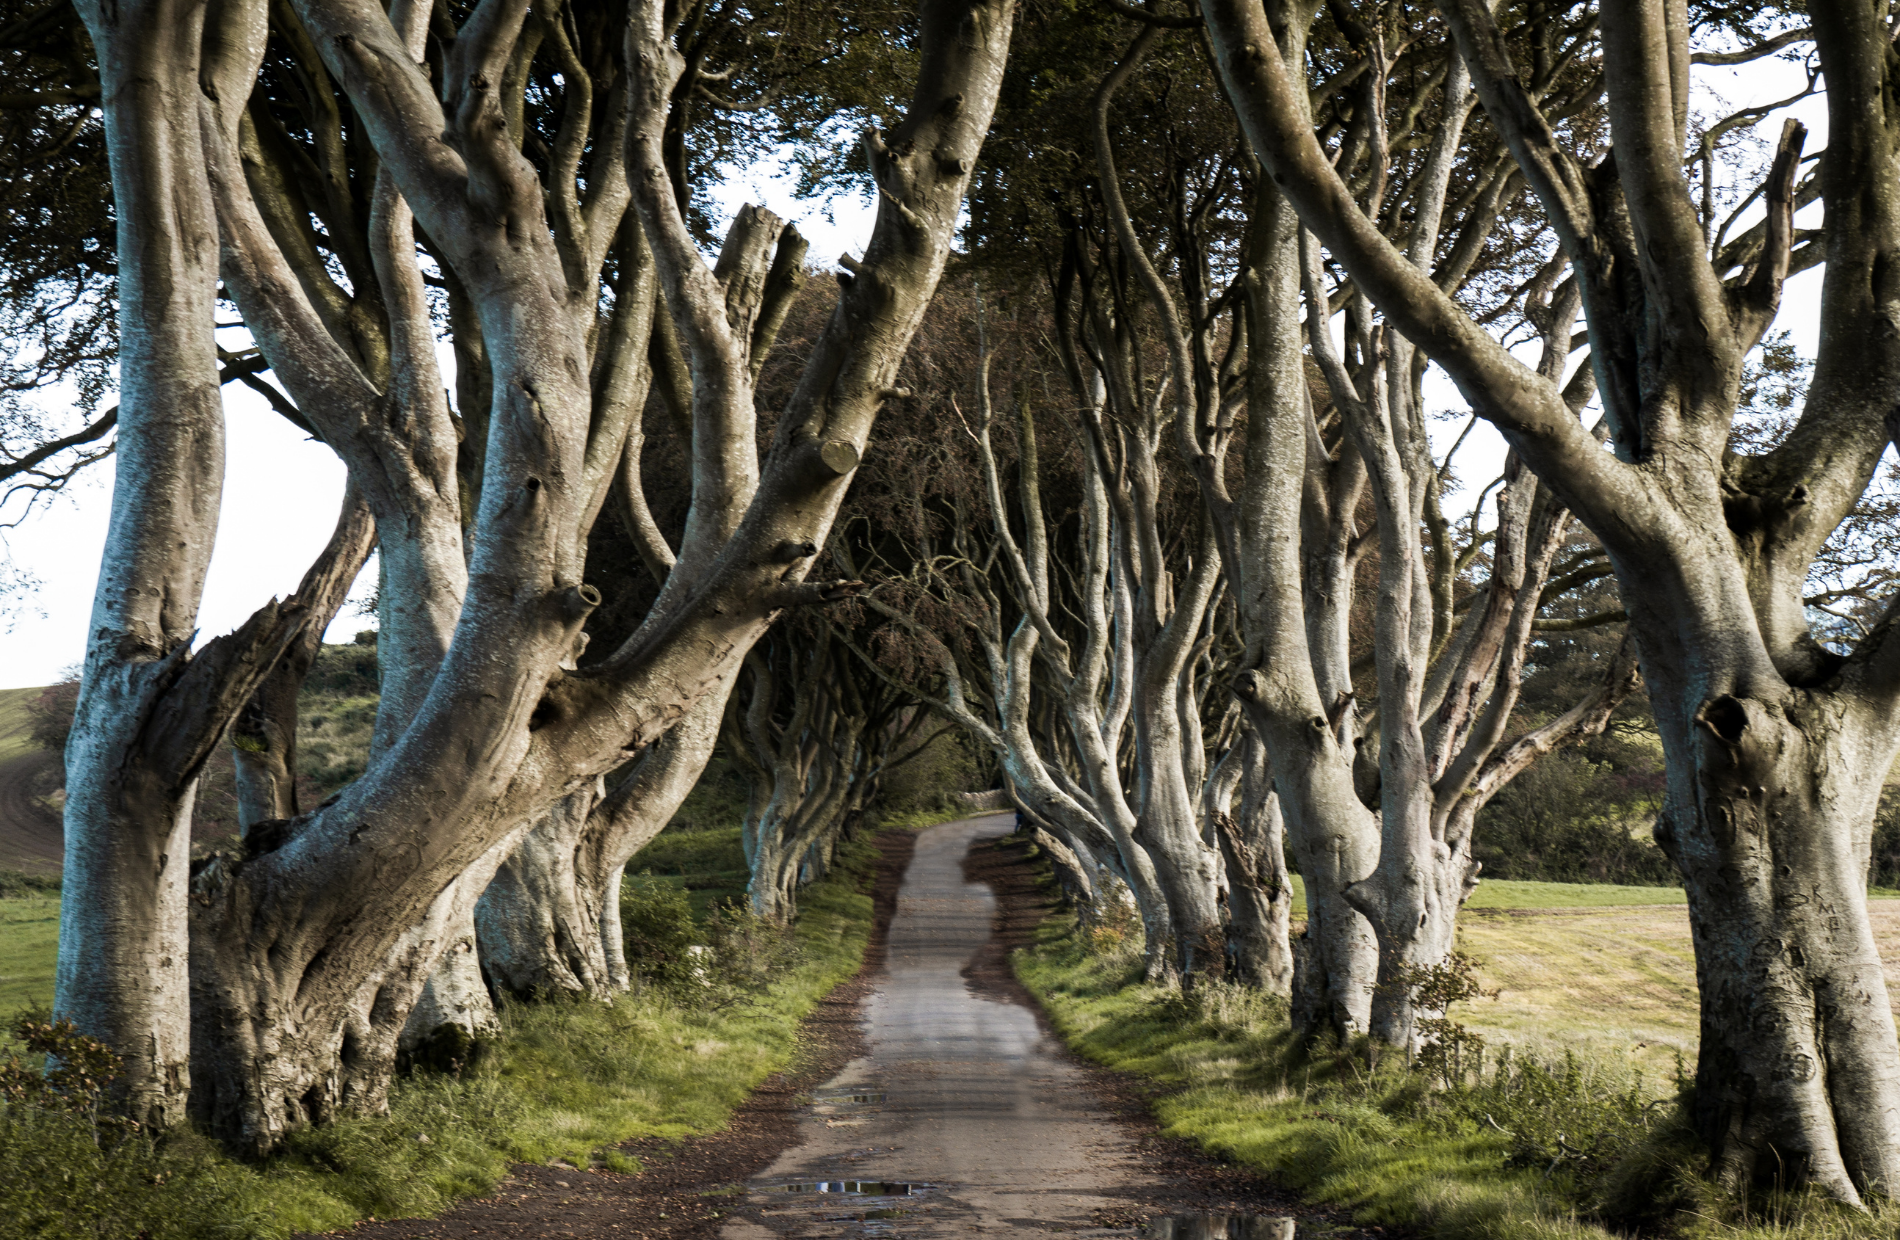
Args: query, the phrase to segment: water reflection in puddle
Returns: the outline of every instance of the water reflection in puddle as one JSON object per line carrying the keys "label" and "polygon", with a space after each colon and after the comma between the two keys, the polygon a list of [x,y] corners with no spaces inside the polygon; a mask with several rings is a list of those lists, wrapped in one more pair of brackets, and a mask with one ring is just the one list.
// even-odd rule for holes
{"label": "water reflection in puddle", "polygon": [[805,1181],[761,1186],[761,1191],[816,1194],[841,1194],[882,1197],[912,1196],[926,1189],[929,1185],[908,1183],[849,1180],[831,1181]]}
{"label": "water reflection in puddle", "polygon": [[1291,1217],[1274,1217],[1237,1214],[1204,1214],[1200,1215],[1181,1215],[1150,1220],[1145,1226],[1143,1234],[1156,1240],[1296,1240],[1296,1220]]}

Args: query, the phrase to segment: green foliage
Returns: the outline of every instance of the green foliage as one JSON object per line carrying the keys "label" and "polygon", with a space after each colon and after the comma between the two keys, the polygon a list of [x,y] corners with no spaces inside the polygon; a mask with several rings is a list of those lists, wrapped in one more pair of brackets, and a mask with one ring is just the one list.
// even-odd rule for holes
{"label": "green foliage", "polygon": [[4,1240],[112,1240],[135,1237],[145,1240],[212,1240],[260,1235],[260,1219],[243,1191],[244,1174],[221,1159],[208,1143],[189,1134],[156,1140],[140,1133],[101,1143],[90,1119],[84,1115],[0,1102],[0,1237]]}
{"label": "green foliage", "polygon": [[29,1010],[15,1019],[11,1035],[25,1051],[0,1062],[0,1190],[0,1237],[100,1236],[186,1237],[245,1234],[243,1214],[201,1144],[191,1139],[155,1141],[139,1131],[139,1125],[112,1112],[108,1090],[124,1064],[110,1048],[78,1033],[71,1021],[54,1021],[42,1010]]}
{"label": "green foliage", "polygon": [[1475,977],[1480,962],[1464,952],[1453,951],[1443,963],[1426,966],[1405,966],[1398,980],[1410,993],[1411,1001],[1417,1008],[1439,1014],[1418,1018],[1417,1025],[1422,1044],[1413,1068],[1446,1089],[1458,1090],[1470,1074],[1482,1079],[1485,1040],[1451,1018],[1448,1013],[1453,1004],[1480,997],[1485,993]]}
{"label": "green foliage", "polygon": [[1606,1177],[1630,1149],[1647,1140],[1659,1121],[1674,1114],[1671,1100],[1647,1098],[1640,1074],[1611,1074],[1570,1050],[1555,1064],[1516,1055],[1506,1046],[1487,1070],[1481,1060],[1471,1079],[1439,1094],[1433,1101],[1444,1113],[1440,1122],[1447,1131],[1478,1132],[1489,1128],[1510,1140],[1504,1165],[1537,1171],[1546,1182],[1562,1176],[1566,1195],[1585,1206],[1596,1203]]}
{"label": "green foliage", "polygon": [[18,1015],[12,1029],[12,1038],[26,1049],[27,1059],[13,1055],[0,1065],[0,1103],[88,1116],[96,1123],[129,1123],[101,1113],[101,1104],[112,1081],[123,1071],[123,1062],[107,1045],[80,1034],[71,1020],[53,1021],[48,1012],[29,1010]]}
{"label": "green foliage", "polygon": [[1611,737],[1586,747],[1547,754],[1512,781],[1480,812],[1473,840],[1474,854],[1483,864],[1485,878],[1635,885],[1675,886],[1679,880],[1675,869],[1651,838],[1649,827],[1660,807],[1662,792],[1661,756],[1653,747],[1628,738]]}
{"label": "green foliage", "polygon": [[712,1001],[727,1005],[750,1002],[768,991],[773,979],[798,966],[804,951],[797,936],[788,929],[760,915],[744,904],[730,904],[714,911],[705,924],[707,960],[701,981]]}
{"label": "green foliage", "polygon": [[986,784],[969,740],[960,730],[938,732],[922,750],[885,773],[880,782],[876,810],[880,824],[900,823],[912,816],[939,814],[961,808],[951,795],[956,791],[976,791]]}
{"label": "green foliage", "polygon": [[0,899],[21,899],[59,894],[62,880],[57,876],[33,874],[11,869],[0,869]]}
{"label": "green foliage", "polygon": [[1870,884],[1875,887],[1886,888],[1900,887],[1900,786],[1889,785],[1882,790],[1874,820],[1870,872]]}
{"label": "green foliage", "polygon": [[630,969],[644,981],[678,990],[693,982],[698,962],[690,949],[700,941],[699,927],[685,888],[666,884],[628,880],[624,885],[620,904],[625,954]]}

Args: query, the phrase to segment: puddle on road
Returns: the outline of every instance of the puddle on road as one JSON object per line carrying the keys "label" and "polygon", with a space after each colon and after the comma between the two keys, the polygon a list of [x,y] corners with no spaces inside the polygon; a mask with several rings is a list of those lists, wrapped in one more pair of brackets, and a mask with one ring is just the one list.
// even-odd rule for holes
{"label": "puddle on road", "polygon": [[917,1195],[932,1186],[918,1183],[847,1180],[803,1181],[759,1186],[759,1191],[813,1194],[837,1194],[876,1197],[899,1197]]}
{"label": "puddle on road", "polygon": [[1152,1219],[1143,1228],[1142,1234],[1155,1240],[1294,1240],[1298,1235],[1295,1219],[1291,1217],[1236,1214],[1198,1214]]}
{"label": "puddle on road", "polygon": [[[897,1237],[897,1220],[908,1220],[930,1204],[919,1199],[938,1185],[919,1182],[852,1180],[806,1180],[759,1185],[753,1187],[768,1216],[830,1226],[831,1231],[814,1233],[794,1230],[793,1235],[818,1234],[847,1235],[869,1240]],[[898,1206],[897,1199],[910,1199],[914,1204]]]}
{"label": "puddle on road", "polygon": [[887,1098],[886,1092],[860,1088],[833,1092],[819,1091],[813,1094],[814,1105],[840,1106],[845,1105],[872,1105],[884,1103]]}

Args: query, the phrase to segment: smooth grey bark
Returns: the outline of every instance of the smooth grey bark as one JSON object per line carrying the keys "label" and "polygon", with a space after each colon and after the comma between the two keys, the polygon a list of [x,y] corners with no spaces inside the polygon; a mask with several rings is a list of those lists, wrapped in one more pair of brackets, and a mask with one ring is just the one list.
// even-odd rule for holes
{"label": "smooth grey bark", "polygon": [[[1138,838],[1151,855],[1169,903],[1174,961],[1187,985],[1201,972],[1218,978],[1225,968],[1225,936],[1215,899],[1220,853],[1205,839],[1197,811],[1204,754],[1182,726],[1189,710],[1180,693],[1184,672],[1223,567],[1221,541],[1211,523],[1201,537],[1177,596],[1164,562],[1158,516],[1162,393],[1135,390],[1131,326],[1093,286],[1101,278],[1080,255],[1086,332],[1099,356],[1113,357],[1102,376],[1124,432],[1120,437],[1121,460],[1114,460],[1109,436],[1098,421],[1086,421],[1098,473],[1127,479],[1126,490],[1113,496],[1129,553],[1117,578],[1135,585],[1132,640],[1137,650],[1132,709],[1141,778]],[[1093,100],[1091,133],[1102,198],[1121,260],[1131,267],[1161,326],[1168,348],[1176,440],[1199,475],[1221,472],[1226,436],[1203,443],[1196,427],[1217,423],[1218,393],[1211,409],[1191,358],[1192,345],[1173,296],[1137,235],[1122,192],[1108,124],[1112,100],[1161,33],[1161,27],[1145,23],[1125,56],[1104,78]],[[1073,377],[1085,374],[1080,357],[1067,359]]]}
{"label": "smooth grey bark", "polygon": [[166,1124],[180,1117],[190,1083],[184,923],[192,783],[125,766],[147,724],[167,673],[186,658],[216,525],[222,476],[223,426],[210,317],[216,277],[216,226],[205,206],[196,96],[204,4],[91,5],[80,9],[97,52],[116,202],[144,207],[118,211],[121,315],[119,456],[108,547],[102,563],[72,739],[68,745],[65,890],[83,895],[63,901],[55,1012],[120,1050],[127,1064],[127,1107],[140,1120]]}
{"label": "smooth grey bark", "polygon": [[1283,821],[1263,745],[1251,731],[1234,752],[1243,768],[1238,783],[1241,796],[1238,815],[1228,813],[1229,805],[1216,806],[1209,815],[1218,836],[1227,882],[1227,950],[1234,979],[1286,997],[1292,993],[1293,961],[1289,935],[1293,888],[1285,858]]}
{"label": "smooth grey bark", "polygon": [[219,739],[306,627],[352,554],[349,540],[335,541],[304,582],[311,598],[269,603],[237,631],[190,652],[198,604],[215,534],[222,477],[223,427],[213,315],[219,237],[208,188],[210,170],[201,138],[214,119],[209,101],[222,89],[241,95],[261,26],[220,9],[218,26],[208,31],[202,4],[93,5],[81,11],[99,58],[106,132],[117,203],[121,333],[118,473],[68,763],[67,854],[55,1012],[114,1047],[125,1061],[124,1104],[133,1117],[162,1127],[182,1119],[192,1081],[185,926],[190,859],[189,822],[196,777]]}
{"label": "smooth grey bark", "polygon": [[[598,297],[591,285],[570,286],[563,255],[608,244],[615,229],[572,230],[548,219],[549,195],[510,141],[491,89],[520,38],[523,5],[491,0],[478,7],[452,47],[439,97],[379,8],[356,0],[305,0],[293,6],[439,256],[453,269],[481,326],[493,397],[467,588],[451,642],[410,722],[339,799],[296,821],[280,846],[205,877],[193,915],[193,953],[217,979],[197,992],[203,1116],[243,1150],[268,1151],[293,1127],[378,1095],[371,1081],[344,1091],[341,1065],[355,1050],[348,1033],[363,995],[451,881],[550,805],[657,739],[728,673],[781,608],[833,593],[801,582],[810,562],[783,563],[776,549],[824,541],[846,482],[946,258],[959,204],[994,102],[1013,12],[1005,3],[935,3],[924,6],[916,99],[889,141],[873,137],[873,168],[884,191],[872,240],[784,415],[752,501],[727,539],[705,538],[672,569],[700,584],[599,664],[579,674],[558,671],[599,594],[580,581],[580,525],[596,494],[587,466],[594,399],[584,361]],[[695,466],[721,487],[742,471],[754,433],[750,403],[727,399],[737,389],[722,296],[713,299],[670,192],[654,192],[648,121],[661,115],[673,82],[661,5],[636,4],[630,18],[628,156],[635,202],[690,356],[726,368],[717,382],[694,377],[715,421],[744,409],[729,434],[694,443]],[[272,344],[311,378],[333,378],[321,331],[303,329],[308,303],[293,283],[271,283],[265,307],[287,315]],[[402,1007],[396,993],[370,1013]]]}
{"label": "smooth grey bark", "polygon": [[[475,912],[484,972],[494,987],[519,995],[577,992],[606,997],[625,986],[625,959],[611,955],[603,927],[618,927],[618,881],[610,879],[672,816],[711,757],[730,688],[730,679],[693,705],[683,720],[641,758],[627,785],[608,800],[603,793],[582,805],[571,797],[535,827],[499,871]],[[738,211],[712,272],[724,295],[726,322],[748,381],[755,381],[803,279],[804,238],[768,211],[747,204]],[[619,425],[593,438],[602,448],[590,451],[590,470],[597,473],[590,527],[617,474],[627,497],[637,547],[663,588],[659,608],[692,589],[691,572],[675,580],[672,570],[679,559],[651,521],[640,484],[638,416],[650,383],[638,345],[652,330],[649,321],[616,315],[610,365],[626,373],[605,383],[595,421],[611,416]],[[722,486],[696,488],[682,550],[690,555],[693,540],[729,536],[753,496],[757,484],[749,467],[735,470]],[[631,279],[624,277],[619,296],[651,296],[651,256]],[[740,424],[732,419],[703,433],[731,434]],[[625,440],[617,460],[610,459],[611,445]]]}
{"label": "smooth grey bark", "polygon": [[578,993],[606,999],[631,985],[620,937],[619,900],[625,866],[665,827],[696,783],[714,751],[730,690],[722,686],[696,702],[683,719],[652,745],[614,789],[573,794],[532,829],[491,880],[474,911],[481,970],[495,989],[521,996]]}
{"label": "smooth grey bark", "polygon": [[1900,360],[1883,306],[1892,303],[1900,227],[1885,26],[1865,5],[1817,4],[1810,16],[1828,91],[1830,146],[1820,179],[1826,219],[1821,348],[1806,408],[1785,441],[1757,456],[1728,449],[1743,362],[1772,320],[1790,259],[1801,132],[1791,125],[1765,187],[1768,213],[1748,260],[1710,252],[1680,165],[1687,100],[1687,28],[1654,7],[1602,5],[1605,98],[1617,158],[1593,171],[1565,148],[1527,90],[1490,8],[1460,0],[1443,5],[1487,113],[1543,207],[1576,274],[1615,455],[1600,451],[1552,380],[1523,366],[1381,239],[1349,197],[1308,131],[1286,124],[1288,103],[1300,94],[1259,7],[1240,0],[1202,0],[1217,61],[1255,148],[1306,221],[1391,321],[1430,353],[1609,552],[1629,611],[1670,773],[1663,834],[1689,891],[1703,1013],[1695,1116],[1724,1182],[1808,1182],[1849,1205],[1900,1182],[1900,1051],[1865,915],[1863,846],[1874,792],[1896,748],[1894,646],[1886,620],[1844,660],[1815,643],[1799,601],[1813,555],[1856,502],[1890,436]]}
{"label": "smooth grey bark", "polygon": [[474,910],[479,956],[484,975],[497,993],[527,997],[544,997],[564,993],[603,994],[611,984],[599,929],[605,890],[585,891],[573,879],[573,860],[592,810],[603,794],[598,781],[566,796],[528,830],[488,884]]}

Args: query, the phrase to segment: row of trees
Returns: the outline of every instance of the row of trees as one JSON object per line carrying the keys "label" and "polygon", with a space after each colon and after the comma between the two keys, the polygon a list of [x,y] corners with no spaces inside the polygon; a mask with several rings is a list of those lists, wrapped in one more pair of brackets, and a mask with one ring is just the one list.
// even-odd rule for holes
{"label": "row of trees", "polygon": [[[1668,763],[1659,838],[1689,889],[1704,1016],[1695,1116],[1727,1180],[1795,1171],[1847,1203],[1896,1180],[1900,1055],[1864,902],[1872,812],[1900,742],[1891,624],[1862,598],[1881,583],[1869,486],[1893,428],[1896,191],[1884,0],[1772,9],[1606,0],[1593,5],[1205,0],[1198,6],[938,1],[920,7],[492,0],[466,5],[161,0],[81,7],[93,59],[38,53],[40,117],[99,104],[116,212],[119,483],[70,754],[59,1009],[125,1051],[135,1112],[173,1122],[189,1107],[239,1148],[267,1151],[290,1126],[381,1105],[401,1028],[478,1009],[477,956],[510,986],[613,987],[609,903],[627,859],[666,821],[719,742],[755,775],[746,839],[758,907],[782,916],[798,876],[935,716],[991,754],[1018,803],[1074,855],[1079,888],[1136,904],[1154,977],[1238,976],[1292,993],[1299,1024],[1413,1048],[1419,1021],[1402,978],[1442,959],[1473,883],[1476,814],[1540,755],[1601,730],[1642,673]],[[193,653],[190,638],[217,511],[222,377],[257,382],[348,465],[352,485],[335,537],[296,595]],[[368,771],[323,806],[296,805],[285,702],[373,540],[380,552],[381,703]],[[791,141],[815,188],[851,179],[878,197],[871,245],[805,291],[804,245],[766,211],[742,210],[709,266],[704,189],[719,160]],[[1791,53],[1812,57],[1832,135],[1817,167],[1793,122],[1759,168],[1722,154],[1767,108],[1691,122],[1691,68]],[[1790,272],[1825,263],[1821,348],[1799,409],[1754,419],[1761,345]],[[1469,523],[1446,515],[1455,464],[1428,436],[1428,360],[1512,449]],[[243,754],[244,850],[186,873],[193,779],[227,732]],[[1564,699],[1516,720],[1535,634],[1628,622]],[[221,353],[212,324],[221,295],[240,314],[256,352]],[[1287,942],[1287,852],[1306,882],[1307,933]],[[965,205],[964,269],[930,308]],[[1576,601],[1613,579],[1623,605],[1585,612]],[[454,394],[443,391],[434,345],[455,349]],[[38,11],[7,38],[53,38]]]}

